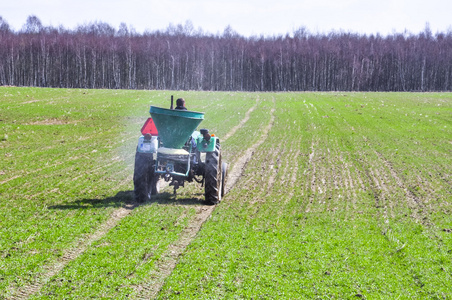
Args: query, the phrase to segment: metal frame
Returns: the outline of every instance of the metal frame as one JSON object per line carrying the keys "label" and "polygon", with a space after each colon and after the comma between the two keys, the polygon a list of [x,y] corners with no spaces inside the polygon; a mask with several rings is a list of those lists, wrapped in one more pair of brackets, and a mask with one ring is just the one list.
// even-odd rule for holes
{"label": "metal frame", "polygon": [[[158,170],[159,162],[159,155],[158,151],[157,154],[155,168],[155,173],[158,174],[168,174],[172,176],[177,176],[188,177],[190,170],[190,162],[192,146],[190,143],[188,154],[187,157],[188,157],[187,166],[187,171],[185,174],[177,172],[171,172],[167,170],[163,171]],[[165,154],[160,154],[161,155],[167,155]],[[170,160],[172,159],[167,159]]]}

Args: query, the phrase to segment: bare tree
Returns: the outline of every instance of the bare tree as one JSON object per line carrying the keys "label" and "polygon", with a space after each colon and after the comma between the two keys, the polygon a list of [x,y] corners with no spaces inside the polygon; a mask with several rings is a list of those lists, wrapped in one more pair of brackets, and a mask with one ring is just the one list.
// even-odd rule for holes
{"label": "bare tree", "polygon": [[30,16],[20,31],[13,32],[6,21],[0,17],[0,85],[11,85],[86,88],[175,89],[272,91],[339,90],[362,91],[423,91],[452,90],[452,31],[433,35],[428,24],[420,34],[412,34],[406,31],[387,36],[375,35],[362,35],[344,32],[331,32],[327,34],[311,34],[304,26],[285,36],[266,37],[262,36],[242,37],[228,25],[222,34],[206,34],[201,29],[195,30],[190,20],[183,25],[170,24],[166,30],[137,34],[134,29],[122,23],[117,30],[105,23],[99,22],[79,26],[74,30],[59,28],[44,27],[36,16]]}

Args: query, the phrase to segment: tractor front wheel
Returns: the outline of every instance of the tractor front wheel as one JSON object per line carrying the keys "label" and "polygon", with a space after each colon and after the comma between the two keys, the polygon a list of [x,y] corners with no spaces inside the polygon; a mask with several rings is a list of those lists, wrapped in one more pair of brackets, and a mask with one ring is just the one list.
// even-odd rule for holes
{"label": "tractor front wheel", "polygon": [[204,178],[205,180],[205,201],[209,204],[213,205],[218,204],[221,200],[223,194],[222,189],[223,191],[222,182],[223,184],[222,176],[221,151],[219,142],[216,145],[215,151],[206,153],[205,170]]}

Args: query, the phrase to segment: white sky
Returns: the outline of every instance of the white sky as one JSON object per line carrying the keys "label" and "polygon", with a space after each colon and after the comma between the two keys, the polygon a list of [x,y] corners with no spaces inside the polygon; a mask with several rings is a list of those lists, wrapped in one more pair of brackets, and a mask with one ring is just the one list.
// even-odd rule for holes
{"label": "white sky", "polygon": [[206,33],[222,33],[228,24],[238,33],[245,36],[256,35],[269,35],[290,33],[303,26],[311,33],[323,33],[340,30],[357,33],[379,33],[383,35],[407,30],[412,33],[418,33],[423,30],[428,21],[432,33],[452,31],[452,0],[0,0],[0,14],[13,30],[20,30],[25,23],[28,16],[35,15],[39,18],[44,26],[63,26],[68,29],[73,29],[77,26],[98,21],[105,22],[118,29],[121,22],[141,33],[148,30],[166,29],[170,23],[174,25],[183,24],[188,20],[192,22],[195,29],[202,28]]}

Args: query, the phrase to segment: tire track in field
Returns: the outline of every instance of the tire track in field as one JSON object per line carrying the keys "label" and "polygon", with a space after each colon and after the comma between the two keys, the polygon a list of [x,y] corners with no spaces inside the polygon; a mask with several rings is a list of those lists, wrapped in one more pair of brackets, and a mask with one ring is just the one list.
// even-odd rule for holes
{"label": "tire track in field", "polygon": [[223,137],[221,139],[222,142],[226,141],[228,139],[235,134],[237,130],[241,128],[249,119],[250,118],[250,114],[255,110],[258,104],[259,100],[259,98],[256,98],[256,102],[254,106],[253,106],[246,112],[244,117],[240,122],[239,124],[235,126]]}
{"label": "tire track in field", "polygon": [[[167,251],[161,255],[161,257],[156,263],[158,269],[151,273],[148,284],[137,285],[133,287],[138,293],[137,299],[150,299],[155,297],[162,288],[167,277],[172,273],[178,262],[179,258],[200,230],[205,221],[210,217],[216,206],[200,206],[197,210],[194,220],[190,221],[186,228],[182,231],[177,241],[169,246]],[[248,148],[245,152],[234,164],[232,171],[229,172],[224,193],[228,193],[237,182],[251,157],[258,147],[266,140],[274,122],[274,108],[272,108],[269,123],[264,129],[260,138],[252,147]],[[249,115],[257,106],[258,99],[256,99],[256,105],[249,109],[239,126],[234,126],[226,136],[229,138],[249,120]],[[272,103],[275,104],[274,98]]]}
{"label": "tire track in field", "polygon": [[[229,172],[226,184],[225,193],[228,193],[237,182],[242,175],[245,169],[247,164],[250,160],[257,148],[266,140],[275,120],[274,112],[275,110],[273,107],[270,112],[270,119],[268,124],[263,130],[260,138],[258,141],[245,151],[245,153],[235,162],[231,171]],[[275,104],[275,100],[273,97],[273,104]]]}
{"label": "tire track in field", "polygon": [[134,286],[134,289],[138,292],[137,299],[151,299],[155,297],[161,289],[166,279],[172,272],[176,266],[179,260],[179,258],[197,234],[206,220],[210,217],[216,206],[201,206],[196,209],[196,213],[194,219],[188,222],[189,223],[181,233],[179,239],[174,243],[168,246],[167,251],[163,253],[156,263],[158,268],[151,273],[147,283],[145,284]]}
{"label": "tire track in field", "polygon": [[1,185],[6,183],[17,178],[21,177],[23,175],[16,175],[12,177],[4,180],[5,181],[1,181],[0,184]]}
{"label": "tire track in field", "polygon": [[115,227],[119,221],[128,215],[139,204],[129,204],[124,207],[122,207],[113,211],[110,217],[106,222],[102,224],[98,230],[92,234],[79,240],[76,245],[65,252],[62,257],[52,264],[43,266],[43,272],[35,277],[33,282],[18,289],[13,295],[11,299],[26,299],[37,292],[54,276],[58,273],[69,263],[85,252],[90,245],[100,239],[109,231]]}

